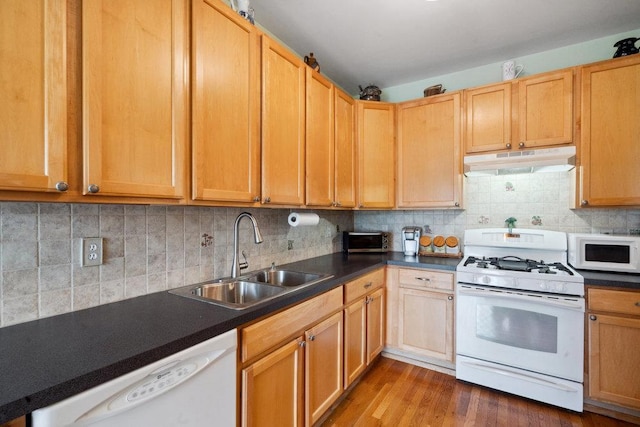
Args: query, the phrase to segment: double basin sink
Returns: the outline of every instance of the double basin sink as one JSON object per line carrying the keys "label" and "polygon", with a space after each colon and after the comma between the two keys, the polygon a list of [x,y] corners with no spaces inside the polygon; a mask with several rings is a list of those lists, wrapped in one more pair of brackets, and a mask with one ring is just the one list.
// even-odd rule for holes
{"label": "double basin sink", "polygon": [[334,275],[303,272],[279,269],[273,267],[257,271],[234,279],[230,278],[188,286],[169,291],[174,294],[238,310],[247,308],[301,288],[316,284],[332,277]]}

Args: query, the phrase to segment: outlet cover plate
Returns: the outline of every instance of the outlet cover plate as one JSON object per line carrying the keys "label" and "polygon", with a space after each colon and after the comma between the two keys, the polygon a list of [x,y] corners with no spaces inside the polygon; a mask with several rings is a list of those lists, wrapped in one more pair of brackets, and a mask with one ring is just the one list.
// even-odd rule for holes
{"label": "outlet cover plate", "polygon": [[81,246],[81,266],[97,266],[103,264],[103,238],[83,238]]}

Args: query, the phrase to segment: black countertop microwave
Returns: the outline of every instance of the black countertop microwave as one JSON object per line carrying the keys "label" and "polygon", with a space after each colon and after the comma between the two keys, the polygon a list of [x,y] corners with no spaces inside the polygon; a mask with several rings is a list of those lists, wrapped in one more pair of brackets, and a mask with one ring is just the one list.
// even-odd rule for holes
{"label": "black countertop microwave", "polygon": [[376,231],[366,232],[344,231],[343,234],[343,251],[350,253],[384,253],[389,251],[389,233]]}

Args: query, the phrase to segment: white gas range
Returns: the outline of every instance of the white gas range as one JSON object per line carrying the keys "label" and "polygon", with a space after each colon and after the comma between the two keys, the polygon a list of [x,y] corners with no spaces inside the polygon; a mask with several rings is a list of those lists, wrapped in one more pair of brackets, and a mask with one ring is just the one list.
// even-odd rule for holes
{"label": "white gas range", "polygon": [[524,229],[472,229],[465,232],[464,243],[465,257],[457,266],[456,305],[456,378],[581,412],[583,400],[584,279],[567,264],[567,238],[565,233],[546,230]]}

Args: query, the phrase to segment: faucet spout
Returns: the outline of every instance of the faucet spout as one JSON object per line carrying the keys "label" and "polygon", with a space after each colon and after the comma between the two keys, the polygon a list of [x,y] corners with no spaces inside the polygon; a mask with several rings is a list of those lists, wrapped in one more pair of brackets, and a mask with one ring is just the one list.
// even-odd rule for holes
{"label": "faucet spout", "polygon": [[233,258],[231,272],[231,278],[237,278],[241,269],[248,267],[248,262],[239,263],[239,224],[243,217],[251,220],[254,233],[254,239],[256,244],[259,244],[263,242],[263,238],[256,220],[252,213],[244,212],[239,214],[234,223],[234,239]]}

